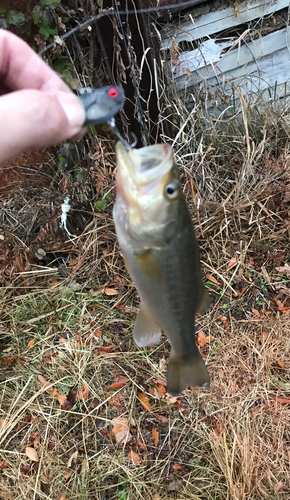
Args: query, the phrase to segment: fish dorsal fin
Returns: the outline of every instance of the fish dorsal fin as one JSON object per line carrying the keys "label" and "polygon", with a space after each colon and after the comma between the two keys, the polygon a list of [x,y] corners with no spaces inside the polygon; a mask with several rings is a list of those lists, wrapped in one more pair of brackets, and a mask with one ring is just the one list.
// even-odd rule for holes
{"label": "fish dorsal fin", "polygon": [[139,348],[157,344],[160,342],[161,334],[161,327],[156,323],[147,309],[143,304],[141,306],[136,319],[133,332],[133,338],[135,343]]}

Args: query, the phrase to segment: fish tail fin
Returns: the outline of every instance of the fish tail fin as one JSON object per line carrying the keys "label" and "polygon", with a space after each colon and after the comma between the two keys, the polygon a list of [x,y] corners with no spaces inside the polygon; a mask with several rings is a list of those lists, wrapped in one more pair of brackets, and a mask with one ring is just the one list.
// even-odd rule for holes
{"label": "fish tail fin", "polygon": [[201,314],[205,312],[204,311],[208,309],[210,304],[210,298],[207,290],[203,283],[202,284],[202,291],[201,296],[198,303],[197,312]]}
{"label": "fish tail fin", "polygon": [[188,358],[184,359],[171,355],[168,366],[167,377],[167,392],[173,396],[176,396],[189,386],[198,386],[209,387],[210,379],[207,369],[199,352]]}

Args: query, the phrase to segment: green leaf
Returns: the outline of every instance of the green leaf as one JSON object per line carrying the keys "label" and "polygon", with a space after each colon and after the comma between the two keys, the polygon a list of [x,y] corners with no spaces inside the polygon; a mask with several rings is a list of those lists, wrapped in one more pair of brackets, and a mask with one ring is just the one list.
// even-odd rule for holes
{"label": "green leaf", "polygon": [[32,13],[32,15],[33,21],[35,25],[39,25],[38,24],[40,20],[42,9],[39,5],[37,5],[33,8]]}
{"label": "green leaf", "polygon": [[111,130],[111,126],[108,124],[106,123],[102,125],[102,130],[105,132]]}
{"label": "green leaf", "polygon": [[97,132],[95,127],[96,126],[90,125],[87,130],[88,133],[92,135],[97,135]]}
{"label": "green leaf", "polygon": [[43,5],[48,5],[55,9],[60,3],[60,0],[40,0],[40,4]]}
{"label": "green leaf", "polygon": [[57,28],[53,29],[49,26],[49,22],[47,20],[43,19],[41,23],[40,30],[39,30],[41,34],[43,34],[46,40],[50,35],[53,35],[57,33]]}
{"label": "green leaf", "polygon": [[78,180],[82,180],[84,177],[86,172],[85,171],[81,171],[77,173],[76,178]]}
{"label": "green leaf", "polygon": [[20,25],[25,22],[26,19],[23,13],[22,12],[10,10],[10,11],[7,12],[6,18],[9,24],[12,25],[16,26]]}
{"label": "green leaf", "polygon": [[96,210],[100,211],[104,211],[106,208],[107,204],[105,199],[102,199],[95,202],[95,206]]}
{"label": "green leaf", "polygon": [[53,61],[53,68],[57,73],[62,74],[66,67],[69,63],[68,59],[64,58],[58,58]]}
{"label": "green leaf", "polygon": [[0,6],[0,15],[3,14],[7,13],[6,12],[6,10]]}

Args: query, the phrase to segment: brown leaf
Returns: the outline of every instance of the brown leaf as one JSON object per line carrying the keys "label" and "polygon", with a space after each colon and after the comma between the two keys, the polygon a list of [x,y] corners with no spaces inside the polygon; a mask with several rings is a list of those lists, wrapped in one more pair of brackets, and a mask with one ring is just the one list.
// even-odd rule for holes
{"label": "brown leaf", "polygon": [[39,381],[43,386],[43,387],[51,389],[53,388],[50,382],[47,381],[44,376],[40,375],[38,375],[38,379]]}
{"label": "brown leaf", "polygon": [[224,424],[221,422],[219,423],[214,427],[213,432],[215,435],[215,436],[219,437],[223,432],[225,428]]}
{"label": "brown leaf", "polygon": [[183,470],[184,467],[181,465],[177,463],[173,465],[173,469],[174,471],[178,471]]}
{"label": "brown leaf", "polygon": [[71,475],[71,471],[70,470],[66,470],[64,473],[64,477],[65,479],[69,479]]}
{"label": "brown leaf", "polygon": [[51,398],[52,397],[55,397],[58,391],[57,388],[53,388],[50,393]]}
{"label": "brown leaf", "polygon": [[0,469],[2,469],[6,468],[10,466],[10,464],[4,460],[0,461]]}
{"label": "brown leaf", "polygon": [[77,394],[77,399],[79,399],[83,401],[86,401],[87,397],[88,399],[89,391],[86,385],[84,384],[83,384],[81,389]]}
{"label": "brown leaf", "polygon": [[63,406],[66,402],[67,400],[67,396],[62,394],[60,394],[59,396],[58,394],[57,400],[59,403],[59,404]]}
{"label": "brown leaf", "polygon": [[109,352],[113,350],[114,348],[113,344],[111,344],[103,348],[100,352],[100,354],[104,353],[105,352]]}
{"label": "brown leaf", "polygon": [[4,427],[5,425],[5,419],[4,418],[0,418],[0,428]]}
{"label": "brown leaf", "polygon": [[258,318],[260,318],[260,313],[257,309],[253,308],[251,308],[252,313]]}
{"label": "brown leaf", "polygon": [[28,350],[34,345],[35,341],[35,339],[33,339],[29,341],[26,348]]}
{"label": "brown leaf", "polygon": [[284,489],[285,487],[285,485],[280,481],[276,483],[274,487],[275,491],[278,493],[279,491]]}
{"label": "brown leaf", "polygon": [[25,450],[25,453],[29,459],[33,461],[38,462],[39,460],[37,452],[34,448],[27,446]]}
{"label": "brown leaf", "polygon": [[43,361],[47,364],[53,365],[52,364],[52,357],[50,354],[49,356],[45,356],[43,359]]}
{"label": "brown leaf", "polygon": [[268,332],[265,331],[260,334],[262,335],[260,335],[258,340],[260,341],[264,341],[264,342],[268,339],[269,335]]}
{"label": "brown leaf", "polygon": [[100,338],[101,336],[101,331],[97,330],[93,330],[95,331],[93,333],[95,337]]}
{"label": "brown leaf", "polygon": [[277,359],[279,360],[276,361],[277,363],[281,368],[285,368],[286,367],[285,363],[281,360]]}
{"label": "brown leaf", "polygon": [[229,270],[236,265],[237,261],[238,261],[238,257],[236,253],[230,260],[228,264],[227,270]]}
{"label": "brown leaf", "polygon": [[115,382],[110,385],[109,388],[110,389],[115,389],[120,388],[127,384],[129,381],[128,377],[127,377],[123,375],[118,375],[115,380]]}
{"label": "brown leaf", "polygon": [[31,414],[30,416],[29,414],[25,419],[23,423],[19,426],[18,431],[19,432],[27,423],[31,422],[32,418]]}
{"label": "brown leaf", "polygon": [[142,460],[140,456],[132,450],[128,453],[128,458],[136,465],[138,465],[142,463]]}
{"label": "brown leaf", "polygon": [[290,398],[283,398],[276,396],[274,399],[276,403],[283,405],[286,404],[290,404]]}
{"label": "brown leaf", "polygon": [[208,274],[206,274],[206,278],[210,281],[216,284],[219,284],[217,280],[212,275]]}
{"label": "brown leaf", "polygon": [[[132,439],[132,436],[129,431],[129,422],[127,418],[125,417],[117,417],[113,419],[112,420],[113,428],[113,432],[115,436],[116,442],[118,445],[120,444],[124,445],[125,444]],[[135,420],[131,418],[130,425],[135,425]]]}
{"label": "brown leaf", "polygon": [[67,464],[67,468],[70,468],[72,464],[72,461],[77,459],[78,455],[78,450],[74,451],[76,452],[73,452],[69,459]]}
{"label": "brown leaf", "polygon": [[290,274],[290,266],[287,263],[283,266],[274,268],[278,271],[278,272]]}
{"label": "brown leaf", "polygon": [[64,493],[62,493],[59,500],[65,500],[66,498],[66,494]]}
{"label": "brown leaf", "polygon": [[151,405],[148,398],[144,393],[140,392],[138,393],[138,397],[142,406],[144,407],[146,411],[150,412],[151,408]]}
{"label": "brown leaf", "polygon": [[108,296],[118,295],[119,292],[117,290],[110,288],[104,288],[100,290],[100,292],[106,294]]}
{"label": "brown leaf", "polygon": [[153,427],[152,430],[152,435],[154,439],[155,448],[156,447],[157,447],[159,440],[159,433],[155,427]]}
{"label": "brown leaf", "polygon": [[23,333],[26,333],[30,331],[35,327],[32,326],[28,328],[24,330],[23,329]]}
{"label": "brown leaf", "polygon": [[144,442],[139,438],[138,437],[136,441],[138,448],[142,451],[146,451],[146,446]]}
{"label": "brown leaf", "polygon": [[198,338],[197,342],[200,347],[204,347],[207,344],[214,341],[214,337],[210,336],[206,336],[204,332],[201,329],[198,333]]}

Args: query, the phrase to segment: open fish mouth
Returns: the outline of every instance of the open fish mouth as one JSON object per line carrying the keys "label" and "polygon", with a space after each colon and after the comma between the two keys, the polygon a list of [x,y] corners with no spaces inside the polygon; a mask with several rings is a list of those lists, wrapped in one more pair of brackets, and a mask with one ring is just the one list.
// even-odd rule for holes
{"label": "open fish mouth", "polygon": [[117,142],[116,149],[118,163],[121,173],[121,175],[126,177],[130,176],[131,180],[134,180],[134,183],[139,186],[145,185],[159,179],[171,169],[173,164],[173,160],[172,151],[169,145],[163,144],[148,146],[138,149],[131,148],[127,151],[121,142]]}

